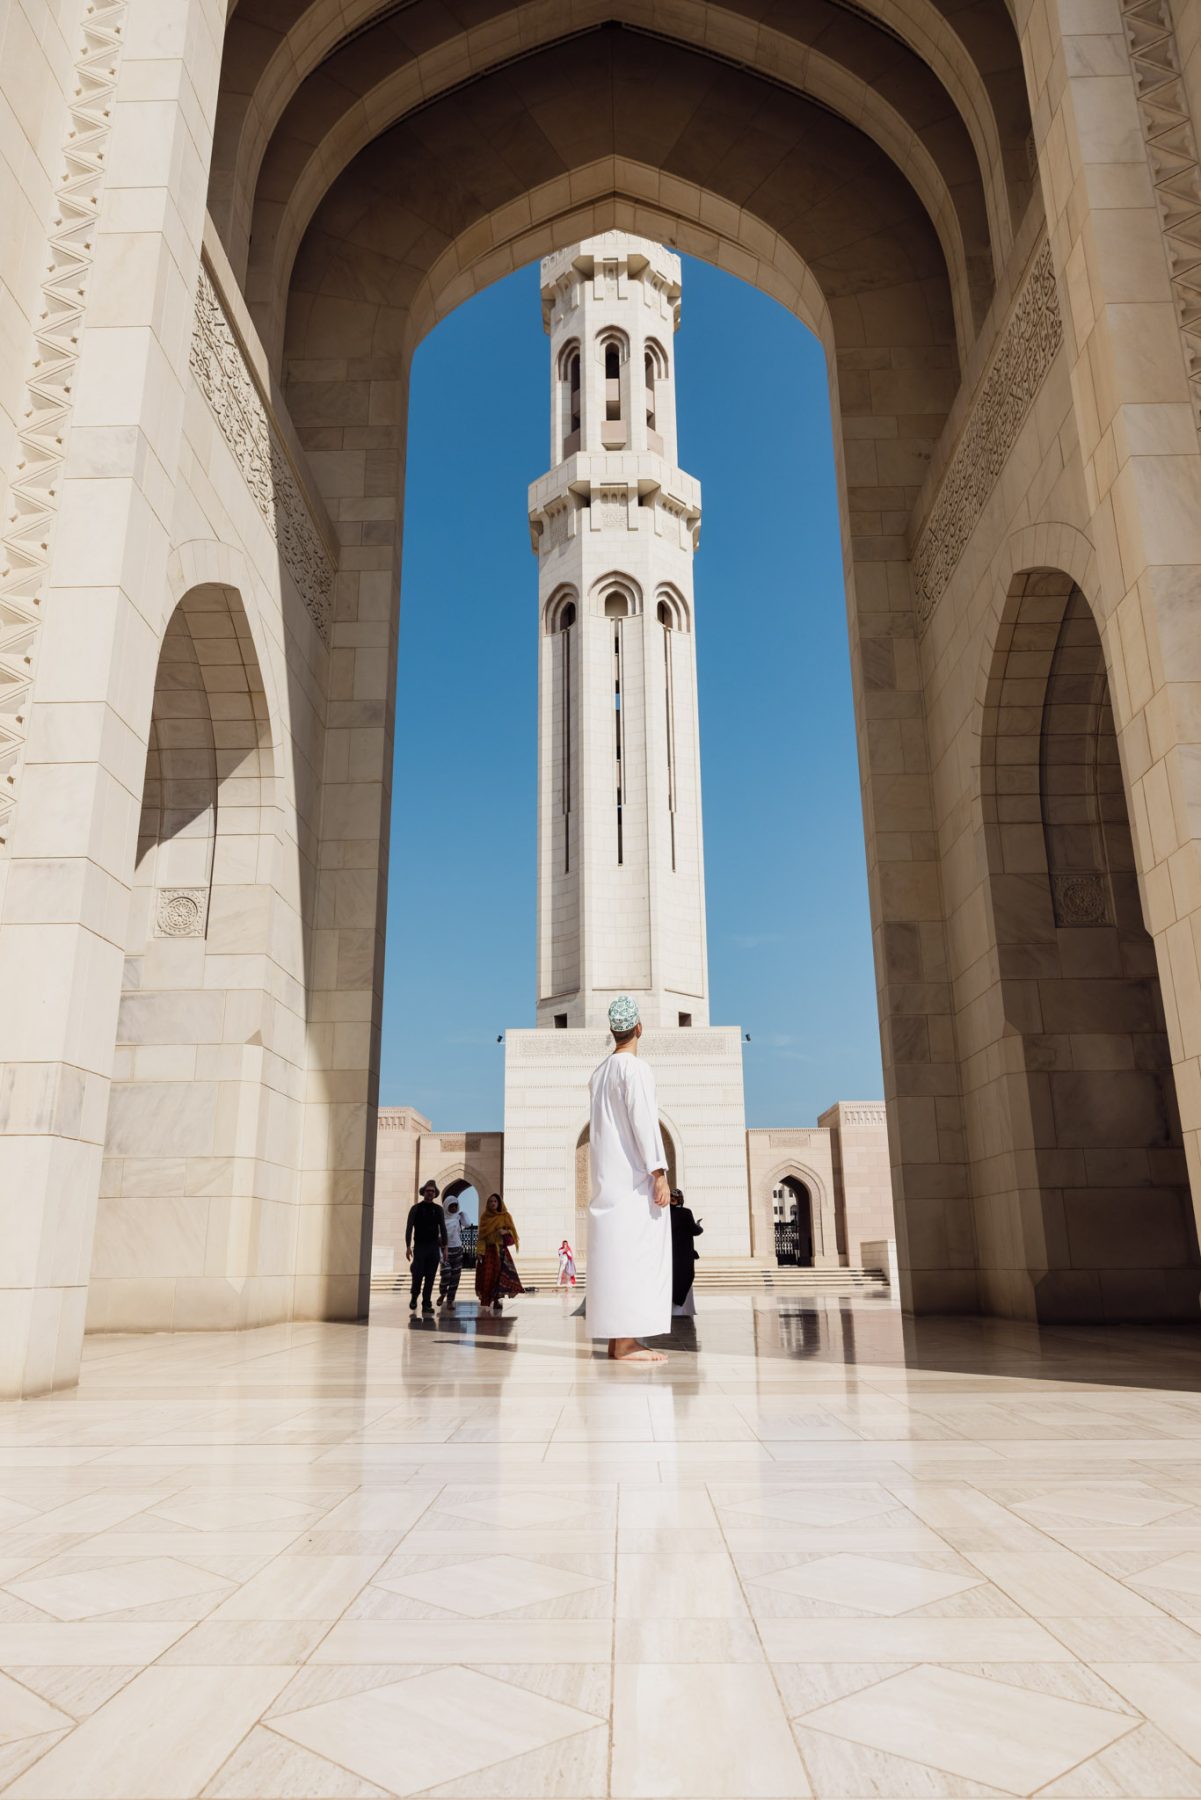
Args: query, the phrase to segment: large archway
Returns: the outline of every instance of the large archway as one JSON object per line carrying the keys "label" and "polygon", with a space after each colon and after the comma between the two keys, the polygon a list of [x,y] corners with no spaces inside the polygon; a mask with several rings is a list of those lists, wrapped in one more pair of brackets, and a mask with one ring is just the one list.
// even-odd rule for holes
{"label": "large archway", "polygon": [[[400,504],[383,500],[403,452],[403,383],[412,348],[446,310],[522,260],[609,225],[644,231],[723,263],[782,299],[826,344],[841,425],[840,482],[884,1058],[906,1300],[920,1308],[1013,1303],[977,1280],[977,1247],[963,1228],[973,1184],[947,968],[952,961],[934,831],[936,811],[918,640],[928,600],[913,601],[903,523],[921,507],[921,485],[961,373],[981,368],[977,343],[1003,266],[1005,307],[1038,290],[1028,148],[1030,121],[1016,36],[1004,7],[984,3],[956,15],[956,55],[946,55],[945,20],[936,10],[877,8],[824,33],[825,10],[766,32],[731,10],[718,52],[703,9],[684,5],[652,40],[637,4],[580,16],[574,38],[524,21],[520,61],[482,44],[464,56],[472,87],[456,90],[364,3],[347,38],[294,30],[286,11],[267,20],[243,0],[230,45],[244,59],[220,122],[214,208],[305,443],[339,492],[358,493],[361,420],[372,420],[375,541],[399,528]],[[347,642],[362,643],[375,601],[359,611],[346,583]],[[503,119],[507,154],[480,161],[476,131],[493,141]],[[771,138],[771,169],[741,178]]]}
{"label": "large archway", "polygon": [[[243,559],[266,598],[294,818],[294,1055],[305,1076],[271,1105],[273,1120],[304,1111],[304,1149],[277,1133],[289,1202],[304,1193],[307,1245],[285,1304],[295,1313],[360,1313],[370,1210],[407,375],[413,348],[438,317],[503,272],[610,227],[648,235],[721,263],[778,298],[820,336],[831,366],[876,966],[904,1298],[913,1308],[1011,1311],[1075,1317],[1074,1285],[1042,1280],[1048,1259],[1014,1225],[1013,1195],[1060,1191],[1013,1106],[980,1110],[983,1043],[990,1080],[1012,1078],[991,909],[973,699],[1007,540],[1033,534],[1025,569],[1070,566],[1054,546],[1071,536],[1096,556],[1095,616],[1105,651],[1144,918],[1151,933],[1193,1187],[1201,1187],[1195,915],[1201,812],[1193,773],[1201,731],[1189,596],[1200,564],[1201,469],[1187,268],[1160,252],[1175,227],[1146,182],[1147,144],[1192,131],[1187,80],[1154,73],[1185,66],[1165,12],[1151,53],[1136,30],[1106,40],[1115,72],[1101,78],[1065,12],[891,0],[779,10],[607,0],[566,11],[483,0],[468,25],[432,0],[241,0],[228,12],[181,0],[170,45],[153,41],[160,138],[181,152],[148,169],[129,107],[146,89],[147,42],[98,0],[75,60],[30,60],[65,145],[86,133],[95,179],[31,167],[30,226],[4,254],[29,359],[5,357],[2,403],[12,472],[0,629],[6,700],[2,725],[4,1063],[14,1071],[0,1194],[17,1195],[6,1380],[22,1390],[70,1379],[78,1355],[122,975],[116,931],[93,895],[96,880],[122,897],[136,866],[136,787],[171,559],[196,540]],[[1162,330],[1154,357],[1133,348],[1128,272]],[[152,185],[133,258],[115,195]],[[1137,208],[1109,205],[1119,164],[1139,185]],[[1176,1154],[1166,1100],[1154,1143],[1115,1146]],[[106,723],[89,737],[61,729],[71,713]],[[1098,90],[1126,97],[1094,130]],[[90,318],[89,259],[106,294]],[[1020,1069],[1010,1095],[1039,1089]]]}

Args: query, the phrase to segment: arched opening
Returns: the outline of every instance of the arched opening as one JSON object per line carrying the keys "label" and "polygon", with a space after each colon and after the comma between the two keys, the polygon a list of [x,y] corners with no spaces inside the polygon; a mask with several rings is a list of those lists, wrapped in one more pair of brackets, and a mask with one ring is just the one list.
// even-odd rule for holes
{"label": "arched opening", "polygon": [[604,617],[612,619],[622,619],[630,615],[630,605],[628,596],[618,590],[614,590],[606,595],[604,602]]}
{"label": "arched opening", "polygon": [[622,360],[621,351],[617,343],[611,341],[604,348],[605,401],[605,421],[619,421],[622,415],[621,374]]}
{"label": "arched opening", "polygon": [[796,1176],[784,1176],[773,1189],[773,1213],[776,1262],[781,1266],[814,1267],[814,1217],[812,1196],[809,1187]]}
{"label": "arched opening", "polygon": [[1195,1316],[1201,1273],[1155,949],[1145,926],[1102,642],[1088,600],[1068,575],[1044,570],[1017,577],[1003,613],[986,690],[982,750],[984,832],[1001,1001],[1000,1029],[983,1057],[978,1013],[963,1023],[982,1083],[969,1097],[968,1128],[983,1145],[1005,1120],[1016,1148],[1012,1160],[997,1160],[995,1186],[975,1206],[980,1277],[1001,1309],[1052,1319],[1104,1320]]}
{"label": "arched opening", "polygon": [[560,386],[559,412],[561,421],[562,445],[561,454],[565,457],[579,450],[581,443],[582,404],[581,399],[581,361],[578,343],[573,342],[566,347],[558,362]]}
{"label": "arched opening", "polygon": [[[708,257],[738,246],[721,236],[724,202],[746,205],[745,186],[727,194],[746,117],[760,117],[775,146],[773,168],[804,167],[803,195],[788,180],[764,181],[746,225],[762,246],[762,283],[821,335],[828,355],[851,349],[839,383],[856,438],[845,517],[862,519],[855,552],[861,583],[853,636],[859,682],[865,669],[882,718],[895,690],[894,721],[913,699],[911,658],[882,595],[903,593],[905,574],[897,533],[879,511],[904,516],[916,496],[955,391],[956,342],[989,299],[988,217],[1009,221],[1005,178],[1027,127],[1007,116],[1000,154],[973,162],[969,109],[946,108],[934,73],[906,45],[841,9],[836,28],[887,54],[920,93],[920,144],[909,125],[883,143],[878,118],[839,118],[797,89],[756,78],[752,64],[722,65],[683,43],[645,40],[619,20],[570,44],[536,43],[498,79],[489,68],[452,96],[431,85],[418,121],[400,105],[363,108],[374,125],[395,118],[374,143],[352,133],[293,203],[282,171],[312,162],[297,140],[303,85],[264,164],[264,198],[256,217],[253,299],[273,356],[284,343],[283,314],[290,306],[282,374],[335,482],[360,422],[332,391],[325,370],[353,349],[363,381],[355,403],[398,422],[387,450],[403,460],[403,381],[409,353],[436,320],[496,275],[504,257],[558,250],[571,235],[550,185],[571,170],[573,202],[591,209],[599,230],[637,228]],[[546,85],[587,103],[561,109],[571,128],[549,131],[550,157],[531,141],[521,167],[497,164],[487,197],[463,181],[451,217],[423,204],[432,145],[466,143],[476,107],[503,89],[534,118]],[[920,706],[890,731],[904,741],[906,801],[869,794],[873,832],[888,833],[892,853],[930,832]],[[710,120],[703,168],[688,143],[662,134],[631,142],[626,105],[605,105],[604,96],[674,90]],[[930,883],[891,867],[886,882],[872,871],[886,914],[894,892],[913,890],[920,918],[906,900],[901,927],[919,936],[931,972],[919,971],[912,984],[935,996],[941,922]],[[659,201],[665,175],[696,186],[719,223],[699,230],[687,207]],[[588,345],[586,381],[590,409],[610,375]],[[357,607],[349,581],[342,617],[347,646],[370,613]],[[925,1091],[949,1094],[952,1075],[935,1047]],[[945,1017],[917,1020],[910,1035],[945,1045]],[[372,523],[377,543],[400,518],[381,505]],[[954,1100],[940,1103],[946,1145],[955,1142]],[[998,4],[992,24],[1010,51],[1004,13]],[[510,233],[508,208],[523,215],[522,236]],[[288,300],[289,245],[300,245]],[[879,918],[880,968],[891,918]],[[454,153],[438,149],[437,168],[451,172]],[[838,296],[838,335],[824,296]],[[865,756],[889,730],[864,735]],[[380,481],[381,452],[372,452],[372,480]],[[647,182],[629,154],[646,156]],[[1020,61],[991,51],[1020,75]],[[797,152],[817,140],[819,157]],[[359,221],[372,219],[368,246]],[[630,491],[631,530],[639,499]]]}
{"label": "arched opening", "polygon": [[457,1201],[463,1217],[463,1267],[474,1268],[476,1241],[481,1201],[478,1191],[470,1181],[461,1178],[447,1184],[441,1195],[441,1201],[444,1211],[452,1200]]}
{"label": "arched opening", "polygon": [[136,862],[125,940],[125,970],[89,1291],[88,1325],[109,1330],[226,1327],[287,1316],[295,1248],[284,1218],[292,1193],[279,1181],[299,1143],[300,1107],[281,1102],[299,1074],[303,1028],[278,997],[288,991],[288,973],[274,962],[278,850],[272,736],[261,669],[241,598],[231,588],[193,588],[175,608],[162,639],[153,698]]}
{"label": "arched opening", "polygon": [[442,1191],[441,1199],[444,1208],[448,1200],[454,1199],[458,1201],[466,1219],[473,1225],[478,1224],[480,1205],[480,1198],[476,1187],[468,1180],[461,1178],[448,1184]]}

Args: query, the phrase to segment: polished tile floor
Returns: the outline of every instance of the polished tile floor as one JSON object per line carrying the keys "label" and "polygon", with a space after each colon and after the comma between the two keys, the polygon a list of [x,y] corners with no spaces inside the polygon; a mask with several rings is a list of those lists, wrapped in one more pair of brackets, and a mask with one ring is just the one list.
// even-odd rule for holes
{"label": "polished tile floor", "polygon": [[663,1370],[617,1369],[594,1356],[564,1301],[527,1298],[503,1319],[412,1320],[400,1300],[378,1304],[370,1328],[301,1325],[236,1336],[91,1339],[78,1391],[0,1410],[0,1792],[24,1800],[456,1796],[596,1796],[750,1800],[759,1796],[1201,1796],[1201,1332],[1047,1331],[989,1321],[905,1321],[886,1303],[706,1296]]}

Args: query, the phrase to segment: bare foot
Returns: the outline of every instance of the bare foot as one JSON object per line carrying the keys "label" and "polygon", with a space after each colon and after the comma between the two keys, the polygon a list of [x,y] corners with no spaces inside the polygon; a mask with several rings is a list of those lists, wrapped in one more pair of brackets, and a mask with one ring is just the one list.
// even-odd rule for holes
{"label": "bare foot", "polygon": [[663,1352],[647,1349],[639,1344],[636,1339],[610,1339],[608,1347],[608,1356],[610,1360],[643,1364],[661,1364],[668,1360]]}

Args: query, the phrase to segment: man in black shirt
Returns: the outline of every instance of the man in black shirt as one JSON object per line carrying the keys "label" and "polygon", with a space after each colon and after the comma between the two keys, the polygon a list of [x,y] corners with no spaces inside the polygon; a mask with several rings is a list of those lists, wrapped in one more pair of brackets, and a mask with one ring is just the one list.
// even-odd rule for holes
{"label": "man in black shirt", "polygon": [[416,1311],[419,1288],[424,1287],[422,1311],[433,1311],[432,1291],[447,1238],[444,1214],[437,1198],[439,1191],[437,1184],[430,1179],[421,1187],[419,1200],[411,1207],[406,1224],[405,1235],[406,1256],[412,1266],[410,1312]]}

